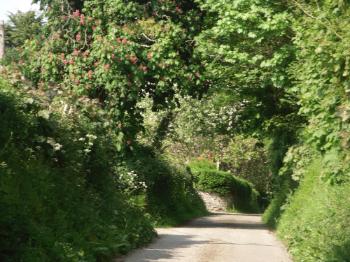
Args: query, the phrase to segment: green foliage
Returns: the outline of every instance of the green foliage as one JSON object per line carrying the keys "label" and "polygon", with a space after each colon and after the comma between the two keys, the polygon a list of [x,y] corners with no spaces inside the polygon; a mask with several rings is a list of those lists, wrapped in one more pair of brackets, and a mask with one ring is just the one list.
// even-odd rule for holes
{"label": "green foliage", "polygon": [[195,161],[189,164],[189,166],[194,177],[194,181],[197,188],[202,191],[206,192],[215,193],[225,197],[228,197],[232,198],[234,207],[233,207],[236,211],[247,212],[258,212],[259,208],[257,203],[257,199],[259,194],[254,188],[252,184],[245,180],[234,176],[227,172],[220,171],[216,170],[215,165],[209,161],[203,160]]}
{"label": "green foliage", "polygon": [[12,13],[8,16],[9,20],[5,25],[5,40],[6,48],[22,47],[26,41],[37,37],[41,31],[42,23],[42,18],[37,16],[34,11],[22,12],[18,11],[17,13]]}
{"label": "green foliage", "polygon": [[186,161],[205,154],[211,155],[219,160],[221,157],[223,149],[229,140],[231,135],[235,132],[238,121],[243,106],[240,102],[233,101],[224,94],[217,93],[204,96],[199,100],[188,97],[179,99],[180,107],[174,110],[174,119],[170,126],[168,135],[164,145],[168,153],[176,156]]}
{"label": "green foliage", "polygon": [[277,225],[277,231],[279,235],[287,244],[296,261],[347,261],[349,257],[349,225],[348,221],[349,211],[348,203],[349,195],[349,169],[348,144],[349,140],[348,95],[349,78],[348,53],[347,48],[349,41],[348,28],[349,5],[344,1],[320,1],[316,2],[302,1],[292,1],[294,12],[293,30],[297,33],[294,42],[297,52],[296,60],[289,69],[291,74],[295,79],[295,85],[291,90],[298,98],[300,106],[300,114],[309,120],[298,145],[289,148],[283,162],[279,180],[274,199],[264,215],[264,220],[271,225]]}
{"label": "green foliage", "polygon": [[127,158],[125,165],[131,170],[135,170],[136,173],[141,174],[141,179],[146,184],[145,201],[145,209],[151,216],[157,225],[175,225],[186,221],[192,218],[206,214],[206,209],[201,199],[194,189],[192,184],[192,180],[190,175],[187,171],[180,167],[170,165],[168,161],[156,153],[149,147],[137,146],[132,157]]}
{"label": "green foliage", "polygon": [[5,25],[5,46],[6,50],[5,55],[1,61],[2,64],[7,64],[24,62],[20,60],[20,52],[25,42],[32,39],[38,38],[41,31],[42,25],[42,18],[36,14],[33,10],[28,12],[22,13],[23,12],[12,13],[8,16],[9,20]]}
{"label": "green foliage", "polygon": [[[4,104],[3,135],[0,162],[7,176],[0,183],[0,192],[6,195],[1,205],[7,214],[1,224],[1,243],[4,248],[4,260],[14,259],[29,261],[105,261],[115,254],[120,254],[147,242],[155,236],[150,220],[158,224],[175,224],[207,213],[203,203],[193,188],[191,178],[186,172],[171,166],[150,151],[140,147],[135,141],[135,137],[142,128],[143,121],[138,102],[147,97],[152,98],[154,111],[175,106],[175,94],[196,96],[205,90],[206,85],[201,76],[202,67],[199,59],[195,57],[193,39],[199,28],[191,24],[202,16],[196,4],[190,1],[165,1],[161,3],[133,1],[71,1],[40,1],[46,18],[40,37],[27,42],[18,64],[11,64],[15,69],[7,77],[31,95],[17,102],[26,106],[10,112]],[[28,86],[21,81],[24,77],[32,82]],[[12,112],[18,113],[21,119],[13,118]],[[19,191],[23,192],[23,197],[16,198]],[[27,106],[36,108],[28,111]],[[23,73],[17,74],[17,68]],[[17,186],[14,181],[21,182]]]}
{"label": "green foliage", "polygon": [[1,128],[0,137],[0,206],[5,214],[0,220],[1,260],[22,259],[29,261],[39,259],[43,261],[60,260],[83,261],[108,260],[112,255],[120,254],[147,242],[155,236],[150,222],[159,225],[173,225],[206,214],[204,204],[193,188],[190,175],[184,170],[170,165],[151,150],[134,144],[133,150],[122,157],[113,144],[113,136],[82,113],[61,115],[59,110],[44,110],[39,99],[17,91],[2,81],[0,99]]}
{"label": "green foliage", "polygon": [[213,169],[205,170],[207,169],[201,169],[196,176],[196,185],[198,188],[200,190],[213,193],[216,193],[223,196],[233,193],[232,191],[233,191],[234,180],[230,174],[226,172],[220,171]]}
{"label": "green foliage", "polygon": [[271,188],[271,174],[269,169],[269,165],[267,157],[267,153],[263,143],[262,143],[257,139],[251,137],[245,138],[242,136],[237,136],[232,139],[228,145],[224,150],[223,156],[221,160],[221,168],[229,171],[236,176],[244,179],[252,183],[257,190],[262,194],[266,194],[270,193]]}
{"label": "green foliage", "polygon": [[[190,1],[179,2],[167,1],[160,3],[153,1],[148,2],[132,1],[127,2],[118,0],[102,1],[92,0],[84,1],[84,8],[80,10],[73,10],[71,4],[67,1],[49,1],[50,7],[44,12],[49,19],[44,29],[46,41],[35,40],[28,44],[23,55],[24,64],[20,67],[24,75],[45,90],[52,90],[62,92],[70,92],[78,96],[83,96],[98,100],[100,105],[108,116],[108,122],[104,122],[124,137],[121,142],[122,146],[127,146],[127,141],[132,141],[142,128],[142,109],[136,106],[140,100],[147,96],[151,97],[154,102],[154,110],[175,106],[174,93],[195,95],[203,92],[206,86],[201,77],[202,66],[193,53],[193,37],[198,28],[190,23],[200,18],[200,11],[194,3]],[[48,1],[43,1],[44,6]]]}
{"label": "green foliage", "polygon": [[[0,93],[0,207],[5,211],[0,230],[3,259],[15,255],[30,261],[38,257],[42,260],[82,260],[105,259],[114,252],[123,252],[152,238],[152,230],[140,211],[148,212],[157,224],[173,224],[204,213],[203,204],[192,187],[192,181],[200,190],[233,196],[235,208],[244,211],[257,211],[257,193],[250,183],[227,172],[217,171],[214,163],[198,161],[189,164],[193,177],[180,167],[171,165],[159,152],[165,152],[177,164],[202,156],[217,162],[233,174],[251,181],[261,193],[273,191],[273,199],[263,218],[269,225],[274,226],[290,248],[297,261],[346,261],[349,256],[349,174],[350,112],[349,93],[350,82],[349,23],[350,7],[348,1],[331,1],[197,0],[193,1],[53,0],[34,0],[42,5],[47,20],[41,37],[27,42],[24,52],[18,52],[18,68],[36,87],[27,92],[36,95],[15,100],[7,86]],[[13,26],[26,30],[9,32],[15,45],[21,45],[28,36],[27,29],[36,30],[38,25],[28,26],[24,21],[37,19],[29,14],[19,16]],[[157,148],[151,149],[139,145],[136,138],[143,143]],[[13,72],[12,79],[21,79],[22,75]]]}
{"label": "green foliage", "polygon": [[323,166],[322,159],[317,158],[310,164],[304,168],[304,176],[299,187],[292,197],[289,197],[288,203],[285,206],[285,211],[279,223],[278,230],[278,234],[287,244],[291,253],[296,261],[348,261],[350,254],[350,232],[349,221],[350,211],[349,207],[350,191],[350,183],[332,186],[320,179]]}
{"label": "green foliage", "polygon": [[281,148],[286,148],[286,146],[280,145],[280,148],[273,148],[272,146],[270,154],[275,156],[276,159],[274,165],[270,168],[279,174],[275,176],[274,187],[274,192],[271,203],[265,211],[263,217],[263,221],[272,228],[276,228],[281,217],[285,209],[285,204],[289,196],[292,195],[299,185],[300,180],[303,178],[305,169],[310,163],[314,157],[314,150],[309,145],[298,144],[290,146],[284,156],[283,161],[280,162],[281,157],[283,156],[283,152],[281,152]]}
{"label": "green foliage", "polygon": [[276,188],[271,201],[267,209],[265,210],[262,218],[264,222],[265,223],[270,227],[275,229],[277,226],[280,218],[283,213],[284,209],[284,204],[285,204],[289,194],[291,193],[290,185],[290,181],[286,179],[279,182],[281,184],[279,188],[278,189]]}
{"label": "green foliage", "polygon": [[230,139],[231,134],[234,132],[235,119],[239,117],[239,106],[232,102],[232,105],[230,98],[222,94],[214,94],[209,96],[205,95],[199,100],[188,96],[184,97],[176,96],[179,102],[179,107],[155,112],[151,111],[153,102],[148,98],[141,101],[138,105],[144,109],[143,115],[144,121],[144,131],[138,138],[140,142],[150,145],[155,146],[155,142],[161,138],[162,142],[155,147],[163,152],[175,162],[186,162],[194,158],[204,156],[221,161],[222,155]]}
{"label": "green foliage", "polygon": [[137,207],[132,205],[121,191],[117,190],[119,183],[116,179],[115,167],[117,152],[110,143],[111,139],[107,134],[95,127],[82,115],[78,118],[44,110],[40,101],[35,98],[16,91],[1,80],[0,99],[0,206],[2,213],[0,220],[0,261],[101,261],[106,260],[114,255],[123,253],[151,240],[155,234],[148,220]]}
{"label": "green foliage", "polygon": [[246,132],[259,132],[269,127],[273,128],[277,125],[267,125],[266,121],[272,118],[283,119],[283,122],[293,119],[297,109],[294,97],[288,94],[287,90],[292,82],[285,68],[294,58],[294,49],[291,39],[291,17],[284,1],[275,1],[271,2],[260,0],[237,1],[223,0],[207,0],[199,1],[203,10],[207,11],[207,26],[197,38],[198,44],[196,51],[202,56],[206,66],[206,75],[211,81],[212,88],[225,92],[235,98],[237,102],[244,103],[244,109],[237,129]]}
{"label": "green foliage", "polygon": [[289,147],[289,148],[283,160],[283,165],[281,169],[279,171],[280,175],[284,176],[288,176],[290,177],[295,181],[299,181],[303,176],[305,167],[309,165],[312,160],[314,156],[314,152],[310,146],[300,145],[296,145]]}
{"label": "green foliage", "polygon": [[215,164],[212,161],[204,159],[199,159],[201,160],[194,160],[189,163],[189,165],[188,165],[191,170],[191,172],[195,174],[200,172],[202,170],[214,170],[217,168]]}
{"label": "green foliage", "polygon": [[307,132],[307,142],[314,144],[321,153],[329,155],[330,161],[324,161],[324,175],[329,181],[335,183],[348,179],[349,169],[348,161],[349,125],[349,104],[348,99],[349,83],[349,54],[348,50],[349,38],[349,25],[347,21],[350,13],[350,7],[343,1],[320,1],[319,5],[305,1],[295,3],[296,10],[294,28],[296,35],[294,43],[298,49],[297,60],[291,68],[291,72],[297,81],[293,90],[298,97],[301,106],[300,113],[306,116],[309,121]]}

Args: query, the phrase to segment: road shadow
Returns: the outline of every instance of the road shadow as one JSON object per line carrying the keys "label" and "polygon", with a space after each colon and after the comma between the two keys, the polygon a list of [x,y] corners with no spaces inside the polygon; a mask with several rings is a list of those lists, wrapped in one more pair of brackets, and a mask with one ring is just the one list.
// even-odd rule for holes
{"label": "road shadow", "polygon": [[210,216],[216,216],[227,215],[234,216],[245,217],[243,216],[250,217],[261,217],[262,215],[263,214],[255,213],[251,213],[253,214],[247,213],[236,213],[220,212],[212,212],[211,211]]}
{"label": "road shadow", "polygon": [[[260,215],[252,215],[219,213],[215,213],[211,215],[200,219],[194,220],[189,223],[181,226],[187,228],[221,228],[234,229],[257,230],[264,230],[268,229],[264,223],[260,221],[249,221],[249,219],[245,219],[245,217],[252,217],[252,216],[256,217]],[[218,220],[216,219],[214,220],[210,218],[214,216],[223,216],[223,219]]]}
{"label": "road shadow", "polygon": [[268,228],[262,223],[254,223],[234,222],[211,222],[213,223],[207,221],[199,222],[201,221],[191,223],[183,227],[188,228],[218,228],[235,229],[254,230],[265,230]]}
{"label": "road shadow", "polygon": [[[134,253],[129,254],[127,258],[123,257],[117,259],[113,262],[143,262],[156,261],[160,260],[174,258],[173,254],[174,250],[181,248],[191,248],[195,245],[204,245],[209,243],[209,241],[199,241],[194,239],[194,236],[188,235],[179,235],[163,234],[159,234],[158,239],[156,239],[156,242],[142,249],[142,254],[137,251],[133,252]],[[181,257],[177,254],[177,258],[181,261]]]}

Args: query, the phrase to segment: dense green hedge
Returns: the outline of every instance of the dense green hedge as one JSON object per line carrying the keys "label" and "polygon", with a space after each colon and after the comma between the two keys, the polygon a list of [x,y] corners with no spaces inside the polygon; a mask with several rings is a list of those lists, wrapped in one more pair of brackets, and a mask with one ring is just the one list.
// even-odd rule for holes
{"label": "dense green hedge", "polygon": [[257,199],[259,194],[254,188],[252,184],[245,180],[234,176],[228,172],[225,172],[216,170],[215,164],[204,160],[199,161],[195,161],[189,164],[189,166],[194,177],[194,181],[197,188],[198,189],[205,192],[209,192],[218,194],[222,196],[227,196],[232,197],[233,203],[233,207],[236,211],[247,212],[258,212],[259,210]]}
{"label": "dense green hedge", "polygon": [[295,35],[293,42],[296,54],[294,62],[290,65],[288,70],[294,79],[289,92],[296,96],[300,107],[299,115],[306,119],[305,125],[293,126],[299,139],[296,145],[289,148],[283,162],[282,168],[274,173],[279,173],[275,196],[270,206],[264,214],[264,220],[269,224],[276,227],[278,234],[286,243],[295,261],[350,261],[350,211],[349,204],[350,196],[349,133],[350,129],[349,112],[349,94],[350,74],[348,45],[350,38],[348,33],[350,28],[348,21],[350,13],[349,1],[292,1],[293,7],[291,25]]}
{"label": "dense green hedge", "polygon": [[226,172],[220,171],[218,171],[214,169],[203,169],[198,172],[199,173],[194,173],[196,177],[196,184],[198,189],[204,191],[215,193],[216,193],[223,196],[233,193],[234,188],[235,184],[235,180],[233,179],[231,174]]}
{"label": "dense green hedge", "polygon": [[323,166],[322,159],[317,158],[308,166],[304,169],[304,176],[299,187],[294,194],[289,197],[283,208],[284,212],[278,222],[277,233],[287,244],[290,252],[296,261],[349,261],[350,255],[350,226],[349,222],[350,212],[349,206],[350,196],[350,183],[344,183],[340,185],[330,185],[321,178],[323,172],[322,167]]}
{"label": "dense green hedge", "polygon": [[183,222],[192,218],[207,214],[204,204],[200,197],[194,189],[190,173],[179,166],[170,165],[168,161],[149,147],[136,146],[133,156],[127,159],[126,164],[129,169],[133,170],[142,175],[142,179],[146,183],[147,187],[144,204],[146,210],[151,216],[153,221],[158,225],[174,225]]}
{"label": "dense green hedge", "polygon": [[[112,256],[125,253],[131,249],[148,242],[156,235],[151,224],[175,224],[206,213],[204,205],[194,190],[189,175],[156,156],[151,150],[140,147],[133,152],[121,154],[112,143],[113,139],[99,127],[95,125],[83,114],[72,115],[63,117],[58,111],[43,110],[42,102],[17,90],[0,80],[0,205],[1,212],[0,221],[0,261],[108,261]],[[145,182],[146,186],[143,190],[134,186],[139,182]],[[123,178],[127,170],[138,176]],[[135,182],[131,178],[139,180]]]}
{"label": "dense green hedge", "polygon": [[[46,115],[41,110],[41,106],[32,99],[14,91],[2,81],[0,91],[0,207],[1,211],[0,222],[0,261],[90,261],[103,260],[113,255],[123,253],[152,239],[155,234],[151,225],[138,208],[131,205],[124,194],[116,189],[117,183],[114,178],[113,164],[116,159],[112,156],[116,153],[107,137],[102,135],[81,118],[77,119],[64,119],[57,114]],[[81,138],[86,139],[92,132],[97,137],[87,145]]]}

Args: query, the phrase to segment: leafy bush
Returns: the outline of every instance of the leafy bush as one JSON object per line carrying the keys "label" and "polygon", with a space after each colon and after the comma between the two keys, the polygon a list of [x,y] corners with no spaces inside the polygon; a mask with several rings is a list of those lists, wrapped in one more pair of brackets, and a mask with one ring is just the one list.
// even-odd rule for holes
{"label": "leafy bush", "polygon": [[117,153],[108,135],[92,125],[86,117],[82,114],[77,117],[67,115],[63,118],[58,112],[48,112],[33,98],[16,91],[1,80],[0,85],[0,205],[2,212],[0,219],[0,261],[103,261],[116,254],[125,252],[151,240],[155,234],[148,220],[137,207],[128,202],[125,195],[117,189],[118,183],[114,169]]}
{"label": "leafy bush", "polygon": [[245,180],[240,178],[238,178],[227,172],[219,171],[215,169],[215,164],[205,160],[195,161],[189,164],[190,169],[193,174],[196,187],[200,190],[206,192],[215,193],[226,197],[228,196],[232,197],[235,210],[245,212],[258,212],[259,208],[257,202],[258,192],[254,189],[252,184]]}
{"label": "leafy bush", "polygon": [[213,169],[205,170],[207,169],[201,169],[197,175],[197,182],[196,184],[198,189],[204,191],[209,192],[216,193],[223,196],[233,193],[234,179],[231,174]]}
{"label": "leafy bush", "polygon": [[157,225],[174,225],[183,222],[192,218],[207,214],[204,204],[200,197],[194,189],[191,177],[189,173],[179,167],[170,165],[168,161],[156,153],[151,148],[142,146],[136,146],[134,154],[126,160],[126,166],[130,169],[141,175],[141,180],[145,182],[147,188],[145,194],[145,209],[151,216]]}
{"label": "leafy bush", "polygon": [[[307,135],[305,142],[312,143],[320,153],[329,155],[329,159],[322,162],[324,175],[334,184],[349,179],[350,164],[348,160],[349,156],[350,126],[350,109],[349,96],[350,74],[348,45],[350,37],[347,33],[350,29],[350,25],[347,21],[350,14],[349,4],[345,1],[325,1],[321,3],[302,1],[301,5],[294,4],[298,9],[307,10],[308,15],[297,13],[293,24],[296,35],[294,43],[298,49],[297,60],[291,67],[290,71],[296,80],[296,84],[292,91],[298,96],[300,107],[300,113],[307,117],[308,125],[306,129]],[[313,17],[320,17],[319,21]]]}
{"label": "leafy bush", "polygon": [[262,194],[268,194],[271,190],[270,186],[271,182],[271,174],[269,170],[269,162],[268,162],[266,149],[264,148],[264,144],[257,139],[250,137],[237,136],[232,139],[228,145],[224,150],[222,161],[222,168],[229,171],[236,176],[247,180],[252,183],[257,190]]}

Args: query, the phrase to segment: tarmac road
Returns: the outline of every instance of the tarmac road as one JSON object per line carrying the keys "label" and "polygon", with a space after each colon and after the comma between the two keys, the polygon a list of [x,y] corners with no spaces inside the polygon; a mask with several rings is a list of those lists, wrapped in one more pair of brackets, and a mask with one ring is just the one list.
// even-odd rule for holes
{"label": "tarmac road", "polygon": [[166,261],[189,262],[292,262],[286,250],[271,231],[267,229],[261,221],[261,216],[254,215],[218,213],[212,215],[194,220],[180,227],[156,229],[159,235],[156,241],[144,248],[135,251],[126,257],[117,259],[116,261],[135,262],[143,262],[154,261],[161,262]]}

